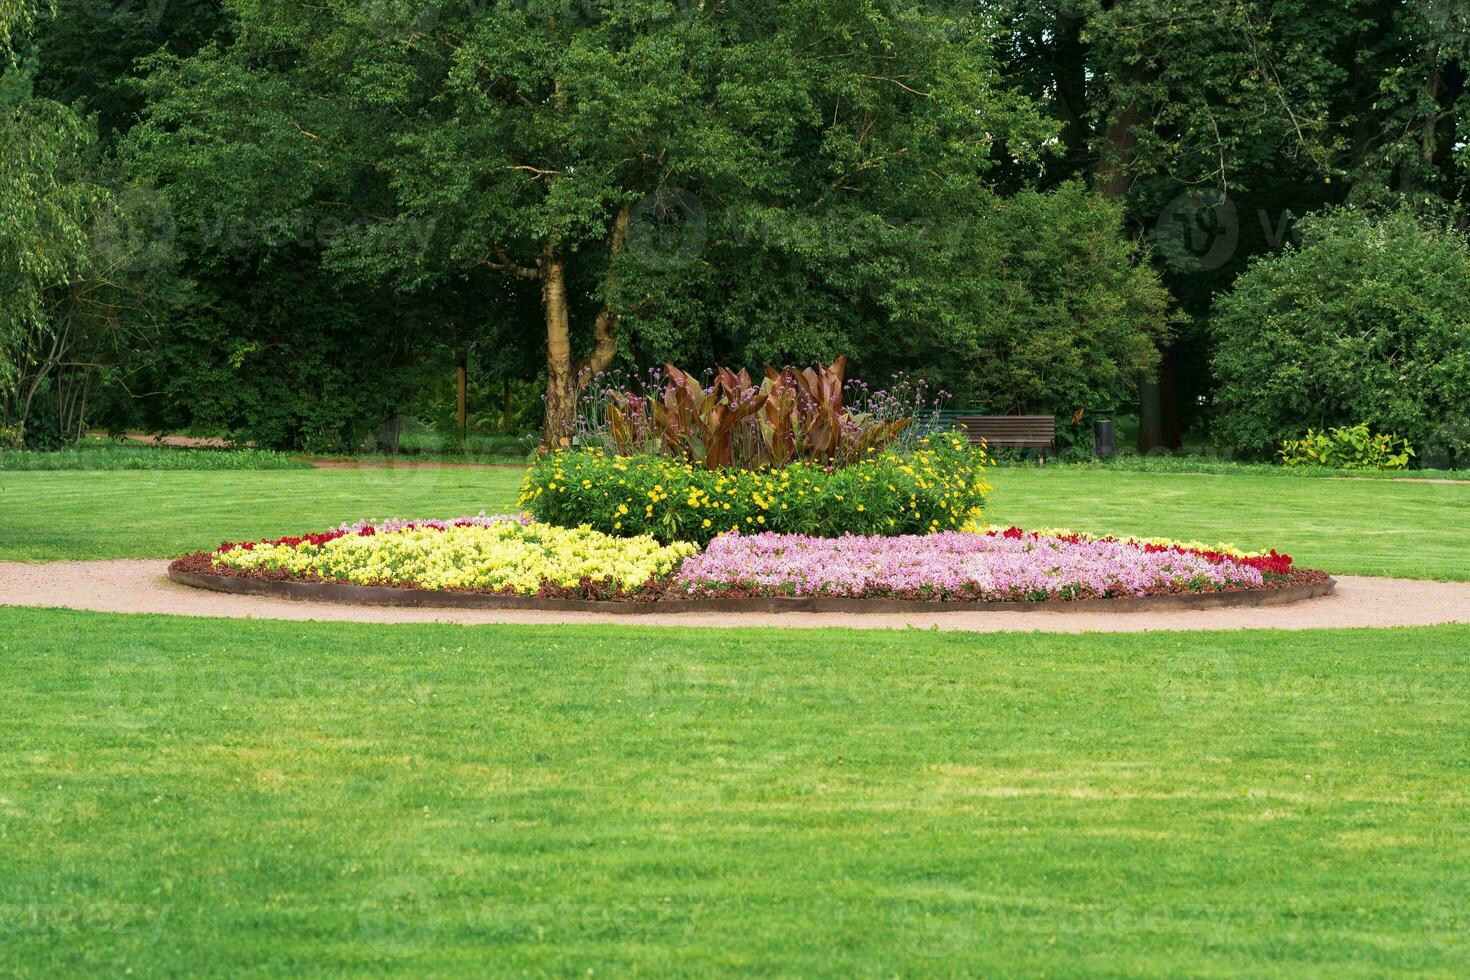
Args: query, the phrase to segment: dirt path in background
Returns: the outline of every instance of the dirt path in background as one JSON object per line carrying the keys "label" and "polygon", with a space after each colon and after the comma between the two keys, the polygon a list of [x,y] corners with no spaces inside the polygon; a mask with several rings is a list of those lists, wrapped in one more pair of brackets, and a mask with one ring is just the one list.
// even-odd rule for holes
{"label": "dirt path in background", "polygon": [[1415,478],[1401,477],[1385,478],[1363,477],[1325,477],[1325,479],[1357,482],[1404,483],[1431,484],[1450,484],[1455,485],[1470,484],[1470,479],[1438,478]]}
{"label": "dirt path in background", "polygon": [[[145,433],[126,433],[121,437],[131,442],[175,448],[229,448],[236,445],[229,440],[219,438],[195,437],[173,435],[167,435],[160,437]],[[107,438],[107,432],[88,432],[89,436]],[[240,445],[247,447],[254,447],[254,442],[247,442]]]}
{"label": "dirt path in background", "polygon": [[1285,606],[1255,608],[1125,613],[1069,612],[975,612],[892,614],[645,614],[632,619],[614,614],[523,611],[427,609],[367,606],[216,593],[183,586],[166,579],[167,560],[114,560],[39,564],[0,562],[0,604],[57,607],[107,612],[160,613],[191,616],[384,623],[535,624],[581,624],[614,623],[626,626],[853,628],[872,629],[913,627],[963,631],[1134,632],[1157,630],[1300,629],[1338,627],[1378,627],[1470,623],[1470,584],[1343,576],[1334,595]]}
{"label": "dirt path in background", "polygon": [[[297,459],[319,469],[525,469],[525,464],[507,463],[484,463],[375,457],[362,459],[298,456]],[[122,437],[131,443],[172,448],[229,448],[235,445],[226,439],[170,435],[160,438],[144,433],[127,433]],[[254,441],[240,444],[247,448],[255,447]],[[93,432],[88,435],[105,437],[105,433]]]}
{"label": "dirt path in background", "polygon": [[296,457],[317,469],[506,469],[525,470],[525,464],[505,463],[473,463],[467,462],[376,458],[364,460],[309,457]]}

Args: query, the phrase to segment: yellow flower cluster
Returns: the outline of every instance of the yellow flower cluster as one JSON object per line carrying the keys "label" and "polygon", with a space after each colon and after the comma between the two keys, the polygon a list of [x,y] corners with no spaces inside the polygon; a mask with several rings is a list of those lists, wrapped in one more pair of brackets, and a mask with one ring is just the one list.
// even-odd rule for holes
{"label": "yellow flower cluster", "polygon": [[477,589],[509,590],[522,595],[535,594],[545,581],[561,587],[575,587],[584,576],[598,581],[608,578],[627,590],[672,572],[683,558],[698,551],[694,544],[679,542],[664,546],[651,537],[616,538],[589,529],[506,522],[485,526],[453,526],[446,529],[418,528],[365,536],[347,535],[320,545],[305,543],[296,546],[260,544],[251,549],[238,548],[214,555],[215,563],[244,570],[257,568],[362,585],[414,583],[427,589]]}
{"label": "yellow flower cluster", "polygon": [[654,533],[664,540],[707,540],[720,532],[769,530],[817,535],[918,533],[958,528],[980,520],[982,503],[990,488],[983,470],[994,461],[959,437],[939,436],[905,452],[874,453],[866,460],[833,470],[800,462],[780,468],[756,470],[733,468],[711,472],[674,456],[609,457],[597,449],[560,452],[539,461],[527,475],[518,501],[539,520],[560,524],[584,523],[611,533]]}

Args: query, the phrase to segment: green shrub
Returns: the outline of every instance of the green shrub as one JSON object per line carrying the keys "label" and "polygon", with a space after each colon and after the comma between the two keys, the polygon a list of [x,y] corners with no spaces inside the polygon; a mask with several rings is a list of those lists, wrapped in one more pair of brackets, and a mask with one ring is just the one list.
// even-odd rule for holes
{"label": "green shrub", "polygon": [[1249,456],[1263,457],[1308,427],[1349,426],[1366,419],[1433,453],[1432,466],[1452,466],[1470,457],[1470,295],[1470,244],[1454,230],[1424,225],[1408,212],[1376,217],[1342,209],[1302,221],[1303,244],[1255,262],[1214,305],[1212,326],[1220,343],[1213,366],[1220,384],[1215,401],[1223,413],[1217,424],[1216,437],[1225,446]]}
{"label": "green shrub", "polygon": [[520,501],[537,520],[569,527],[583,525],[618,536],[653,535],[661,541],[707,542],[718,534],[737,528],[745,532],[771,531],[825,537],[845,534],[896,535],[954,529],[979,520],[989,485],[985,479],[989,456],[960,437],[947,435],[923,440],[913,452],[874,454],[871,460],[834,470],[802,462],[765,470],[709,470],[666,456],[616,456],[599,449],[565,450],[544,456],[534,464],[523,486]]}
{"label": "green shrub", "polygon": [[311,464],[299,461],[284,453],[253,449],[199,449],[164,447],[145,445],[117,445],[85,441],[77,446],[51,452],[17,451],[0,448],[0,471],[42,471],[163,470],[178,471],[271,470],[309,468]]}
{"label": "green shrub", "polygon": [[1374,433],[1365,422],[1354,426],[1336,427],[1321,432],[1309,429],[1304,439],[1284,440],[1278,452],[1286,466],[1306,465],[1349,470],[1398,470],[1407,468],[1409,460],[1415,454],[1408,442],[1392,434]]}

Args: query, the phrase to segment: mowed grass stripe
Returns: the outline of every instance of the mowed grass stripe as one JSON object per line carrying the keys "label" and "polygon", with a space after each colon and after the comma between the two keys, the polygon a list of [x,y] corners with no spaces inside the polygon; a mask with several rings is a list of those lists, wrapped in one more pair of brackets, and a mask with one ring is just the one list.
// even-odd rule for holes
{"label": "mowed grass stripe", "polygon": [[1460,974],[1470,968],[1470,657],[1470,629],[1109,636],[886,634],[256,623],[0,610],[0,677],[14,704],[0,719],[0,855],[7,907],[28,909],[24,933],[1,936],[7,967],[22,975],[133,970],[135,974],[358,973],[483,976],[485,972],[884,975]]}
{"label": "mowed grass stripe", "polygon": [[217,545],[224,540],[250,540],[319,530],[362,518],[415,517],[454,517],[486,510],[492,513],[513,510],[522,475],[518,468],[364,468],[359,469],[193,472],[169,471],[86,472],[0,472],[0,559],[29,561],[172,556]]}
{"label": "mowed grass stripe", "polygon": [[[1312,479],[1286,475],[1137,473],[1052,466],[996,468],[990,476],[995,487],[986,516],[991,522],[1029,527],[1063,526],[1081,530],[1232,542],[1250,549],[1274,547],[1294,555],[1300,563],[1340,573],[1468,581],[1470,570],[1470,485]],[[166,557],[232,540],[301,533],[364,517],[450,517],[469,512],[513,510],[522,472],[500,469],[374,469],[262,472],[0,472],[0,560],[57,560],[79,558]]]}

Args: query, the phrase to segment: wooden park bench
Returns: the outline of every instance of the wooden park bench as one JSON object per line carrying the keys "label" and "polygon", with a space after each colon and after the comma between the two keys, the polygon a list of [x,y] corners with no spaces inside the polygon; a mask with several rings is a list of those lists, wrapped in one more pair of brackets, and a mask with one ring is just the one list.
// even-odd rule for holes
{"label": "wooden park bench", "polygon": [[1055,447],[1055,417],[1050,415],[991,416],[959,414],[955,416],[955,428],[965,434],[972,443],[984,442],[989,448],[1017,448],[1038,450],[1044,463],[1047,452]]}

